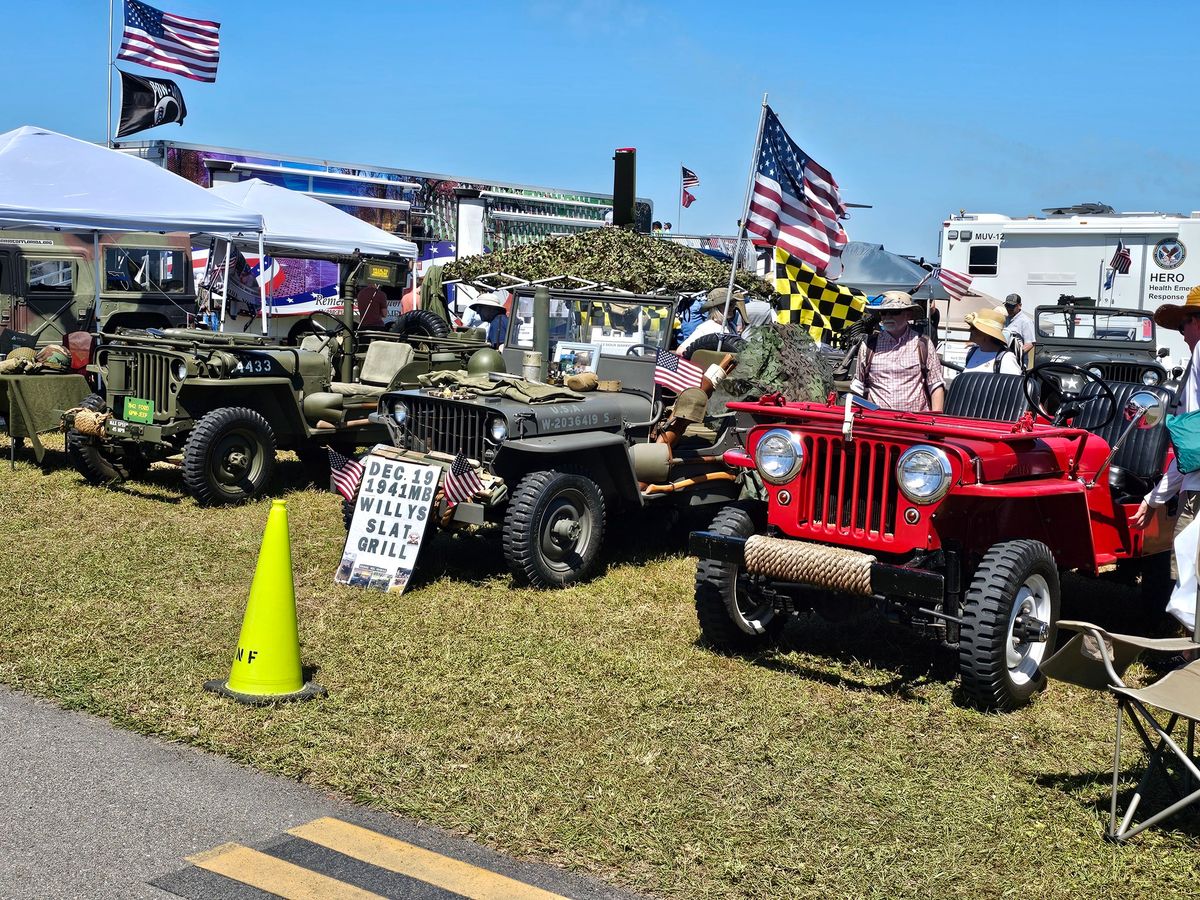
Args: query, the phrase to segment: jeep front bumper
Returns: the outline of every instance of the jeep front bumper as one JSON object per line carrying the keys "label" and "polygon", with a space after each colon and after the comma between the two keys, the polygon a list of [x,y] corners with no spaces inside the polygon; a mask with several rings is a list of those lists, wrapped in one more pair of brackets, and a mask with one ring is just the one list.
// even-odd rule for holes
{"label": "jeep front bumper", "polygon": [[750,574],[766,577],[773,582],[887,599],[939,603],[944,599],[945,583],[942,573],[880,562],[871,555],[848,549],[798,540],[756,535],[748,539],[705,531],[690,533],[689,552],[698,557],[734,563]]}

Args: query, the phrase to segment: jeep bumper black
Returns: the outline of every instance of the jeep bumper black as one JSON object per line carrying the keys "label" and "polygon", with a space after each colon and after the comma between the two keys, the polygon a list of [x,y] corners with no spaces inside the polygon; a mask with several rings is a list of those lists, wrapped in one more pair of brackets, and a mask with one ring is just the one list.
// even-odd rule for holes
{"label": "jeep bumper black", "polygon": [[689,551],[692,555],[736,564],[751,574],[764,576],[779,584],[791,584],[897,600],[939,603],[944,599],[945,589],[944,576],[938,572],[879,562],[865,554],[813,542],[757,536],[757,545],[748,559],[746,550],[749,539],[698,530],[689,535]]}

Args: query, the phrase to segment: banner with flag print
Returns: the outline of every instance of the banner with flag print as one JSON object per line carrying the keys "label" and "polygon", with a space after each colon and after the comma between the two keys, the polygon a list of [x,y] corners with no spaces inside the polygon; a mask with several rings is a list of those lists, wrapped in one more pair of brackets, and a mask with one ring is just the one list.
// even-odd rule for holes
{"label": "banner with flag print", "polygon": [[332,483],[336,491],[348,502],[353,503],[364,472],[363,466],[357,461],[338,452],[331,448],[327,448]]}
{"label": "banner with flag print", "polygon": [[703,370],[694,364],[675,353],[659,348],[656,352],[656,363],[654,373],[654,382],[677,393],[689,388],[702,387]]}
{"label": "banner with flag print", "polygon": [[797,325],[806,329],[814,340],[831,344],[844,329],[861,319],[866,308],[868,297],[861,291],[841,285],[821,275],[782,248],[776,247],[775,252],[776,274],[775,289],[785,300],[784,306],[776,313],[779,323]]}
{"label": "banner with flag print", "polygon": [[168,13],[136,0],[124,0],[124,28],[117,58],[203,82],[215,82],[219,60],[219,23]]}
{"label": "banner with flag print", "polygon": [[933,272],[931,276],[939,281],[950,296],[956,300],[961,300],[968,292],[973,279],[969,276],[938,266]]}
{"label": "banner with flag print", "polygon": [[466,457],[460,449],[445,477],[443,490],[448,508],[452,508],[459,503],[469,499],[483,489],[483,483],[476,468]]}

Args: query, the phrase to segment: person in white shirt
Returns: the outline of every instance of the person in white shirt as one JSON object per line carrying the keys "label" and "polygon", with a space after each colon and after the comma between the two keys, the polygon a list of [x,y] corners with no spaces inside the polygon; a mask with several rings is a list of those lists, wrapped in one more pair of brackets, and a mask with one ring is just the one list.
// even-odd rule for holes
{"label": "person in white shirt", "polygon": [[1007,316],[1004,326],[1005,340],[1010,341],[1015,337],[1019,337],[1021,342],[1021,354],[1027,354],[1033,348],[1035,341],[1035,330],[1033,321],[1027,314],[1022,311],[1022,299],[1018,293],[1011,293],[1004,299],[1004,308]]}
{"label": "person in white shirt", "polygon": [[968,353],[963,372],[986,372],[1021,375],[1022,371],[1018,358],[1006,347],[1004,329],[1004,316],[990,308],[965,315],[963,320],[970,328],[969,341],[974,345]]}

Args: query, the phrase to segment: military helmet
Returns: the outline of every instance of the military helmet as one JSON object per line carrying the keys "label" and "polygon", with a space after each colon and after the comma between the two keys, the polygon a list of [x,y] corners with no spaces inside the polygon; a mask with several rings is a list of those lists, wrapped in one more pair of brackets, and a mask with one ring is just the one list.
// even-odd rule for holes
{"label": "military helmet", "polygon": [[42,364],[45,368],[59,370],[68,370],[71,365],[71,358],[69,352],[60,344],[50,344],[39,351],[36,356],[36,361]]}
{"label": "military helmet", "polygon": [[474,352],[470,357],[467,364],[467,372],[472,375],[485,374],[491,372],[505,372],[506,368],[503,356],[496,350],[489,347],[480,349]]}
{"label": "military helmet", "polygon": [[35,349],[27,347],[17,347],[10,351],[6,356],[6,360],[23,360],[29,362],[35,361],[38,352]]}

